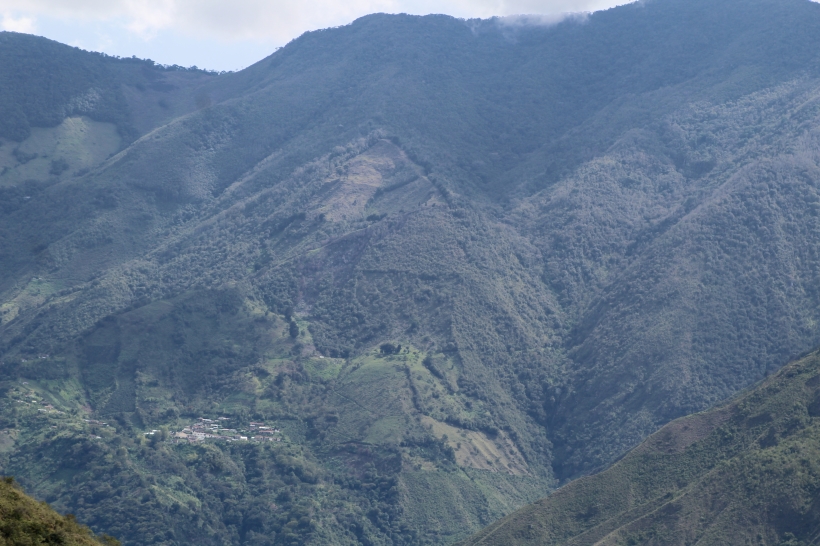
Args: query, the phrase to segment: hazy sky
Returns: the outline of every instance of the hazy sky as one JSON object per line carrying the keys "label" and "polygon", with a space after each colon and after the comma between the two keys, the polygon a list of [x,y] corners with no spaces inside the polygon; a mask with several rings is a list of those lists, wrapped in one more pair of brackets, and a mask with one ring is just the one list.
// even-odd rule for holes
{"label": "hazy sky", "polygon": [[149,58],[161,63],[224,70],[243,68],[264,57],[306,31],[346,24],[363,15],[376,12],[421,14],[444,13],[463,18],[487,18],[495,15],[536,14],[550,15],[568,12],[589,12],[627,3],[627,0],[257,0],[0,0],[0,29],[36,34],[85,49],[105,52],[113,55]]}

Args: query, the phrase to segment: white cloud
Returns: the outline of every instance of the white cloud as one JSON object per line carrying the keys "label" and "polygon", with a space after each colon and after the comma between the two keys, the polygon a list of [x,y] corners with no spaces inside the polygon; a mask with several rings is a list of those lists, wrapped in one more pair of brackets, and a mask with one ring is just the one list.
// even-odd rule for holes
{"label": "white cloud", "polygon": [[501,16],[497,20],[498,24],[504,27],[527,27],[532,26],[545,27],[552,26],[567,20],[573,20],[578,22],[582,22],[586,20],[589,14],[585,12],[579,13],[541,14],[522,14]]}
{"label": "white cloud", "polygon": [[5,13],[0,16],[0,30],[24,33],[33,33],[35,30],[35,20],[33,17],[21,16],[15,16],[10,13]]}
{"label": "white cloud", "polygon": [[0,0],[0,12],[23,14],[19,19],[8,19],[19,24],[21,29],[26,22],[33,27],[34,17],[41,16],[97,21],[119,21],[133,34],[148,39],[162,31],[169,31],[199,38],[216,38],[226,41],[251,40],[263,43],[283,44],[305,31],[348,23],[360,16],[375,12],[426,14],[431,13],[443,13],[466,18],[500,16],[519,14],[540,14],[548,16],[564,12],[591,11],[625,3],[625,0],[302,0],[8,0]]}
{"label": "white cloud", "polygon": [[252,64],[306,31],[347,24],[364,15],[376,12],[422,14],[441,13],[463,18],[485,18],[525,14],[529,16],[499,20],[500,25],[512,27],[524,24],[552,24],[563,19],[568,12],[590,12],[630,2],[632,0],[0,0],[0,28],[38,34],[74,46],[126,57],[150,58],[165,64],[195,65],[218,70],[237,70]]}

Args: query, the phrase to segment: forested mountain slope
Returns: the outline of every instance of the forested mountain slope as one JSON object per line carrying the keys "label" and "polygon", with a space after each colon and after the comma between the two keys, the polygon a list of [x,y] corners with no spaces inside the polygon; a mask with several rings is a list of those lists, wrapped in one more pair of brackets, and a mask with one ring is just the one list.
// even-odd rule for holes
{"label": "forested mountain slope", "polygon": [[0,544],[6,545],[23,546],[46,544],[57,544],[71,546],[119,545],[118,541],[109,536],[96,537],[85,527],[78,524],[73,516],[61,516],[43,503],[38,502],[24,494],[11,478],[4,478],[0,485]]}
{"label": "forested mountain slope", "polygon": [[[609,464],[669,420],[709,407],[763,378],[796,354],[820,343],[818,147],[820,5],[802,0],[652,0],[546,26],[528,17],[466,22],[448,17],[368,16],[344,27],[308,33],[254,66],[232,75],[170,70],[141,61],[104,58],[27,36],[4,34],[0,57],[35,59],[41,47],[102,73],[54,86],[72,91],[53,99],[48,121],[26,116],[31,132],[2,135],[0,187],[0,358],[3,367],[2,468],[58,507],[128,543],[357,544],[447,543],[462,537],[569,480]],[[175,441],[168,436],[200,418],[225,418],[237,432],[261,421],[281,430],[278,442]],[[116,103],[121,119],[67,109],[66,104],[97,89]],[[1,99],[23,113],[40,80],[23,77]],[[54,72],[55,81],[84,71]]]}
{"label": "forested mountain slope", "polygon": [[[12,32],[1,32],[0,37],[0,68],[4,76],[0,89],[0,137],[19,142],[31,137],[32,128],[57,127],[69,116],[87,116],[95,121],[115,124],[121,136],[128,144],[145,131],[156,126],[156,120],[165,121],[203,106],[209,94],[201,89],[213,74],[201,70],[159,66],[151,61],[133,58],[124,59],[91,53],[41,38]],[[154,100],[143,100],[146,95]]]}
{"label": "forested mountain slope", "polygon": [[820,486],[820,468],[817,463],[820,446],[820,356],[816,352],[788,366],[727,405],[671,422],[604,472],[572,482],[549,497],[520,510],[460,544],[499,545],[665,544],[813,544],[820,532],[817,491]]}

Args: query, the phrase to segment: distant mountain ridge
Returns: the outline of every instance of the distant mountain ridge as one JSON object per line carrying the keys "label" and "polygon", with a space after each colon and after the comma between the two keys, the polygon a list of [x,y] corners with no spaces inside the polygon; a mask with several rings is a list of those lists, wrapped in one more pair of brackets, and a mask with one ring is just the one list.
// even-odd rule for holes
{"label": "distant mountain ridge", "polygon": [[[176,100],[168,101],[167,93],[179,89],[180,82],[185,87],[195,87],[210,74],[204,71],[161,66],[149,61],[133,58],[124,59],[88,52],[39,37],[11,32],[1,32],[0,37],[0,69],[5,76],[0,89],[0,110],[3,114],[0,123],[0,137],[19,142],[30,137],[32,127],[56,127],[68,116],[85,115],[95,120],[114,123],[129,144],[145,129],[145,119],[135,120],[134,104],[130,103],[129,89],[150,92],[166,92],[163,109],[170,109],[178,115],[195,109],[194,101],[180,107]],[[144,107],[139,113],[140,117],[152,117]]]}
{"label": "distant mountain ridge", "polygon": [[[430,17],[371,15],[344,27],[308,33],[252,67],[231,75],[165,70],[144,61],[103,58],[37,38],[0,34],[0,66],[19,67],[49,56],[83,69],[54,72],[56,94],[43,93],[37,77],[8,79],[0,101],[26,112],[21,96],[46,97],[48,119],[25,116],[31,133],[0,137],[0,355],[3,377],[0,429],[9,431],[0,451],[0,468],[62,510],[73,506],[80,520],[132,543],[203,543],[441,544],[459,539],[573,478],[604,468],[670,420],[710,407],[774,372],[793,355],[820,345],[818,115],[820,5],[802,0],[654,0],[608,10],[548,27]],[[289,441],[273,444],[186,444],[154,440],[199,417],[276,422]],[[118,117],[68,107],[97,88]],[[41,413],[28,396],[53,407]]]}

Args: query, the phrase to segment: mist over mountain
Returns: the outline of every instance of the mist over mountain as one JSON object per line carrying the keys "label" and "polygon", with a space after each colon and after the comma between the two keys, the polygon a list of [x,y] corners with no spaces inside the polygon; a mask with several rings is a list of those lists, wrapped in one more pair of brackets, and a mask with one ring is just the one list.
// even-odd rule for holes
{"label": "mist over mountain", "polygon": [[[818,117],[820,6],[806,0],[652,0],[548,24],[531,19],[460,20],[445,16],[370,15],[343,27],[308,33],[256,64],[238,73],[218,74],[92,54],[28,35],[0,33],[0,94],[0,358],[2,370],[0,466],[37,496],[126,544],[440,544],[453,542],[580,476],[605,468],[670,420],[711,407],[776,371],[794,355],[820,345]],[[229,432],[202,440],[181,431],[204,426]]]}

